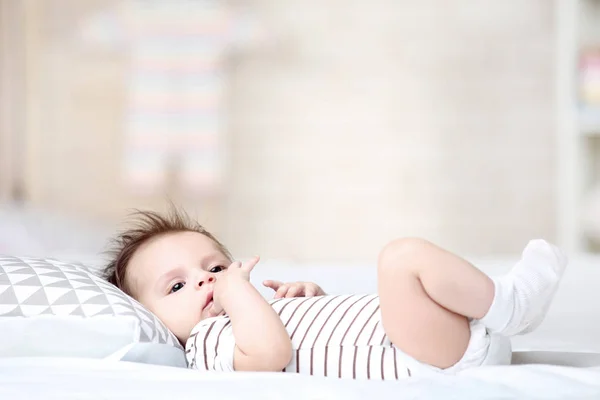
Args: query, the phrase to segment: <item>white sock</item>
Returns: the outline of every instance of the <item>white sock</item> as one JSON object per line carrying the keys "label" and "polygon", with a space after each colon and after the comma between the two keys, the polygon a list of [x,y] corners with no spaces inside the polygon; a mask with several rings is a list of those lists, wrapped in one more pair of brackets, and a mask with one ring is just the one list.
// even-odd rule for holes
{"label": "white sock", "polygon": [[567,258],[559,249],[543,240],[533,240],[525,247],[521,259],[506,276],[494,279],[495,293],[492,305],[481,321],[490,331],[507,336],[527,333],[532,331],[539,326],[545,317],[567,264]]}

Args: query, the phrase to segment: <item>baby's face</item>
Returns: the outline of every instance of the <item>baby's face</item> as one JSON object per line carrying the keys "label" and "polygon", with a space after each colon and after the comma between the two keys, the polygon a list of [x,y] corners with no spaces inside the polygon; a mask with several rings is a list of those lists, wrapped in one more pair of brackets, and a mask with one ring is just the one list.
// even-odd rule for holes
{"label": "baby's face", "polygon": [[134,254],[128,265],[126,279],[134,297],[157,316],[177,337],[181,342],[185,342],[194,326],[202,319],[215,316],[211,310],[214,284],[220,272],[232,263],[218,248],[212,240],[197,232],[178,232],[163,235],[152,239],[140,247]]}

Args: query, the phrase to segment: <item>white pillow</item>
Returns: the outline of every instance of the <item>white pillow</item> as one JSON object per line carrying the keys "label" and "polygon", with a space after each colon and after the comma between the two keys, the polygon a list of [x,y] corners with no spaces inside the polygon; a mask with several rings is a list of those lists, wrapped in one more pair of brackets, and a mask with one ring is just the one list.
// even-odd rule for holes
{"label": "white pillow", "polygon": [[[129,361],[137,354],[145,360],[152,359],[162,364],[161,360],[143,354],[139,349],[166,348],[155,353],[177,354],[184,360],[183,348],[175,337],[158,318],[132,298],[82,265],[47,259],[0,256],[0,356],[14,355],[38,355],[104,357],[126,346],[130,346]],[[156,346],[136,346],[143,343]]]}
{"label": "white pillow", "polygon": [[45,316],[0,318],[0,357],[64,357],[108,359],[173,366],[186,368],[185,354],[179,349],[170,345],[153,343],[138,343],[140,325],[136,318],[129,316],[102,316],[94,318],[86,318],[74,316]]}

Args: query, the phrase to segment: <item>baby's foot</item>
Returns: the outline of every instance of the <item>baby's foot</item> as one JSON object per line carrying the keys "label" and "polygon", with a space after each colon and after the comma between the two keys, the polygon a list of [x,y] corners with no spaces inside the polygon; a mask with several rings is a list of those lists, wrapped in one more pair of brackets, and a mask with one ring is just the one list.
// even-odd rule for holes
{"label": "baby's foot", "polygon": [[556,247],[543,240],[532,240],[524,250],[521,259],[506,276],[500,279],[500,285],[504,286],[504,290],[512,290],[512,296],[514,303],[514,310],[505,327],[500,329],[500,333],[509,336],[531,332],[541,324],[546,315],[565,269],[568,261],[565,255]]}

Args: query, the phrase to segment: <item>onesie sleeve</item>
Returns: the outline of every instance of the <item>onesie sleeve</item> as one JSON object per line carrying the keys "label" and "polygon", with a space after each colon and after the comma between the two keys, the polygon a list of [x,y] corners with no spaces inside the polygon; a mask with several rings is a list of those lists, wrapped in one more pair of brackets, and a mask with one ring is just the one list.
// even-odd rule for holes
{"label": "onesie sleeve", "polygon": [[234,371],[234,367],[233,360],[234,356],[235,342],[231,322],[228,316],[221,316],[206,319],[198,323],[193,329],[186,343],[186,359],[188,364],[188,368],[204,371]]}

